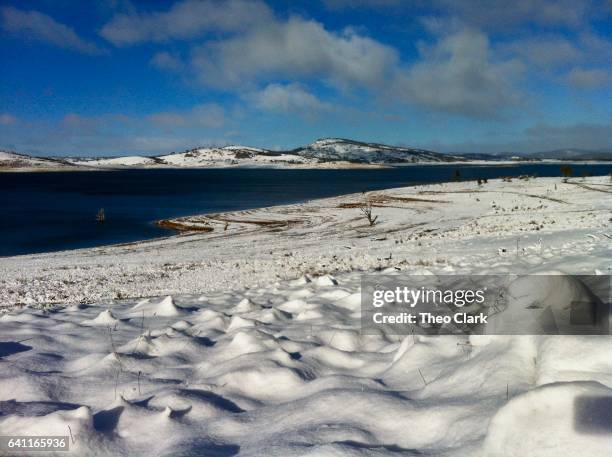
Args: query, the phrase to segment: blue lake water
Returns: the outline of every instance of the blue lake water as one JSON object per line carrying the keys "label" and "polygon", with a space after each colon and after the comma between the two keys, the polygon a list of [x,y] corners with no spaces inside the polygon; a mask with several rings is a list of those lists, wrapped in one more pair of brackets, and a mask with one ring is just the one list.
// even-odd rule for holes
{"label": "blue lake water", "polygon": [[[541,176],[560,176],[560,164],[517,164],[477,166],[455,165],[414,166],[383,169],[329,170],[227,169],[182,169],[35,173],[0,173],[0,256],[52,251],[134,241],[168,235],[173,233],[153,225],[156,220],[179,216],[243,209],[304,201],[316,198],[424,183],[452,181],[458,169],[462,179],[492,178],[530,174]],[[612,171],[612,164],[579,165],[571,164],[574,174],[608,175]],[[99,208],[105,208],[106,218],[105,223],[97,223],[94,219]]]}

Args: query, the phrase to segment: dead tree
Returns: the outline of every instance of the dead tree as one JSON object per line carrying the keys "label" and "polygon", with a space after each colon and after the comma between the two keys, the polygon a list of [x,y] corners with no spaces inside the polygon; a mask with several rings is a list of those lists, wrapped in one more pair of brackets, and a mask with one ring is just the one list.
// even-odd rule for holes
{"label": "dead tree", "polygon": [[360,208],[360,210],[364,216],[368,221],[370,226],[374,226],[375,225],[378,218],[378,216],[373,216],[372,213],[372,205],[370,201],[366,199],[363,204]]}

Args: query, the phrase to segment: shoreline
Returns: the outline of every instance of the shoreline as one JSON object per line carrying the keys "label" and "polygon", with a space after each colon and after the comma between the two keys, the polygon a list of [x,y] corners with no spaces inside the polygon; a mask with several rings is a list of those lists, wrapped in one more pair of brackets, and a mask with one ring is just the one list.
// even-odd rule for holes
{"label": "shoreline", "polygon": [[489,161],[484,160],[464,161],[454,161],[399,163],[370,163],[324,162],[317,164],[278,164],[274,165],[266,164],[259,165],[247,164],[205,166],[199,167],[162,165],[156,166],[139,166],[135,165],[123,166],[93,166],[78,165],[62,167],[22,167],[16,168],[0,167],[0,173],[55,172],[109,171],[142,170],[202,170],[225,169],[267,169],[290,170],[294,169],[307,170],[335,169],[339,170],[354,169],[386,169],[419,166],[500,166],[541,165],[612,165],[612,160],[571,160],[544,159],[540,160],[533,160],[515,161],[511,160]]}
{"label": "shoreline", "polygon": [[[489,180],[496,176],[500,179],[514,175],[520,177],[553,175],[560,173],[555,164],[535,165],[516,164],[491,166],[487,163],[480,165],[472,165],[468,167],[469,171],[464,172],[461,164],[456,167],[430,163],[431,166],[421,166],[417,164],[397,167],[380,170],[376,173],[372,168],[370,172],[361,172],[367,179],[371,175],[376,184],[370,187],[387,187],[405,184],[416,185],[427,184],[419,181],[420,173],[431,173],[436,178],[427,178],[435,181],[430,184],[436,184],[440,182],[457,182],[451,178],[453,173],[458,176],[461,171],[462,181],[477,180],[478,176],[489,175]],[[139,228],[137,227],[126,236],[118,237],[109,236],[102,240],[95,237],[82,241],[77,237],[75,243],[60,245],[52,243],[42,245],[37,249],[28,250],[19,248],[6,250],[0,258],[24,255],[49,253],[68,250],[110,246],[117,244],[130,244],[167,236],[167,230],[182,232],[190,229],[182,223],[168,222],[170,218],[185,217],[202,214],[212,209],[193,206],[180,212],[172,211],[171,207],[138,219]],[[100,171],[126,171],[126,178],[131,178],[130,173],[135,173],[134,177],[147,180],[165,178],[166,174],[174,179],[181,179],[183,173],[193,177],[224,174],[223,170],[229,170],[225,174],[230,177],[241,172],[252,174],[267,171],[269,176],[283,178],[284,172],[269,168],[245,168],[241,167],[232,169],[226,168],[211,169],[197,168],[163,168],[164,171],[147,171],[155,169],[133,168],[118,170],[100,169]],[[609,167],[605,164],[593,164],[574,169],[577,175],[603,175],[608,173]],[[327,175],[334,176],[334,172],[339,173],[341,178],[350,180],[351,172],[338,170],[328,172],[311,170],[307,172],[292,171],[306,177],[311,176],[320,179],[327,179]],[[325,192],[309,192],[327,195],[337,195],[342,192],[348,192],[357,190],[355,185],[344,185],[342,189],[337,189],[333,186]],[[304,191],[302,195],[295,199],[290,199],[295,203],[306,201],[310,198],[317,198]],[[249,204],[245,206],[235,199],[231,206],[235,208],[251,208]],[[75,173],[75,179],[88,180],[89,173]],[[122,179],[123,174],[115,173],[108,180]],[[29,174],[30,178],[24,176],[25,184],[31,179],[36,179],[36,174]],[[106,180],[105,175],[101,173],[96,180]],[[155,227],[162,230],[155,230],[151,233],[150,227]],[[64,173],[65,179],[69,179],[72,175]],[[283,204],[282,199],[276,198],[278,204]],[[94,203],[95,207],[108,205]],[[409,175],[405,180],[401,177],[405,175]],[[393,181],[393,183],[387,182],[387,178]],[[86,171],[98,171],[98,170],[89,169]],[[22,241],[29,242],[22,237]]]}
{"label": "shoreline", "polygon": [[604,212],[612,210],[612,201],[601,190],[609,192],[609,177],[585,178],[586,188],[581,186],[582,181],[563,183],[561,178],[512,179],[511,183],[493,179],[481,187],[474,181],[431,184],[369,192],[374,212],[381,219],[371,228],[358,209],[363,196],[359,193],[308,201],[303,203],[215,214],[189,216],[168,220],[187,228],[199,225],[213,227],[212,231],[186,231],[155,239],[89,248],[0,258],[0,303],[5,307],[27,304],[41,306],[52,303],[89,303],[108,299],[161,295],[167,293],[199,293],[257,283],[271,278],[290,279],[309,273],[331,273],[396,266],[414,270],[422,261],[438,268],[450,267],[454,271],[471,271],[468,267],[475,256],[502,261],[497,249],[515,245],[517,235],[530,250],[540,237],[550,241],[550,249],[557,251],[570,241],[558,242],[560,236],[569,237],[585,249],[592,244],[600,245],[602,253],[611,253],[602,235],[591,241],[587,236],[590,230],[604,233],[608,223]]}
{"label": "shoreline", "polygon": [[198,167],[184,166],[161,165],[157,166],[139,166],[135,165],[123,166],[89,166],[79,165],[63,167],[51,167],[47,168],[41,167],[0,168],[0,173],[46,172],[70,172],[93,171],[115,171],[138,170],[203,170],[226,169],[277,169],[281,170],[288,169],[310,169],[314,170],[325,169],[371,169],[392,168],[391,164],[371,164],[343,163],[339,164],[332,162],[317,164],[307,164],[301,165],[297,164],[279,165],[229,165],[207,166]]}
{"label": "shoreline", "polygon": [[[551,304],[562,314],[560,298],[581,302],[590,297],[571,274],[610,275],[612,186],[608,175],[565,182],[559,177],[430,184],[339,196],[297,204],[188,217],[183,223],[213,227],[213,231],[188,232],[144,242],[0,260],[0,303],[18,305],[0,310],[1,347],[6,369],[0,375],[0,399],[5,405],[0,425],[4,435],[71,433],[70,450],[81,455],[114,454],[147,455],[151,436],[164,445],[158,452],[174,456],[177,449],[188,449],[188,455],[207,453],[208,443],[229,443],[243,455],[303,455],[306,442],[309,455],[357,455],[343,444],[355,440],[366,455],[388,455],[388,445],[418,453],[452,457],[502,455],[524,454],[526,441],[555,452],[560,441],[570,454],[599,456],[612,446],[609,433],[585,433],[576,427],[576,406],[585,399],[612,400],[612,339],[609,335],[503,334],[428,335],[424,329],[399,334],[385,325],[370,332],[363,322],[362,293],[364,275],[410,281],[409,275],[425,275],[435,283],[448,274],[474,288],[473,278],[456,275],[501,275],[508,292],[501,313],[514,306],[527,311],[529,322],[538,322]],[[554,274],[555,281],[529,281],[534,290],[527,307],[517,274]],[[591,406],[577,424],[590,424],[599,410]],[[372,226],[360,211],[366,203],[377,220]],[[544,424],[536,430],[524,430],[523,423]],[[481,316],[500,317],[489,309]]]}

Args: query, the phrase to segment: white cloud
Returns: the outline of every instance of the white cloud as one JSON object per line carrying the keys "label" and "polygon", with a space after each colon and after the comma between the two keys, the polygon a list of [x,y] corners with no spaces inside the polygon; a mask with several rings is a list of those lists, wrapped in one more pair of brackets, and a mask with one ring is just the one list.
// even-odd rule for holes
{"label": "white cloud", "polygon": [[[361,31],[351,28],[340,31],[329,30],[319,22],[298,16],[280,18],[262,1],[231,0],[227,2],[186,0],[175,4],[166,10],[116,15],[102,30],[102,35],[118,45],[177,40],[196,40],[185,60],[163,49],[152,57],[151,64],[165,70],[185,73],[207,87],[236,93],[263,109],[299,112],[298,106],[320,103],[315,94],[302,93],[304,87],[313,83],[333,88],[343,95],[359,92],[360,96],[391,100],[398,104],[420,105],[428,110],[480,118],[502,115],[507,109],[520,103],[522,99],[518,83],[528,64],[530,71],[547,70],[546,78],[559,82],[560,71],[566,72],[573,66],[603,67],[588,60],[591,55],[608,53],[606,40],[591,34],[576,35],[572,40],[562,34],[534,35],[492,46],[483,30],[497,29],[522,23],[575,27],[591,12],[591,6],[577,6],[571,0],[518,0],[510,4],[494,0],[457,1],[437,0],[410,5],[394,0],[368,0],[365,6],[377,8],[412,8],[421,12],[438,12],[437,18],[425,22],[437,42],[419,47],[419,56],[412,62],[403,62],[397,49],[367,36]],[[329,0],[327,6],[338,8],[350,6],[343,0]],[[579,84],[587,79],[585,75],[573,75],[568,80]],[[596,74],[589,74],[594,85]]]}
{"label": "white cloud", "polygon": [[593,33],[578,33],[580,34],[567,36],[546,34],[542,35],[534,35],[509,42],[500,46],[500,53],[504,55],[513,56],[523,60],[535,68],[551,71],[568,68],[577,64],[587,64],[608,65],[612,56],[612,42]]}
{"label": "white cloud", "polygon": [[217,128],[222,127],[226,122],[226,117],[224,109],[220,105],[213,103],[209,103],[196,106],[190,110],[186,111],[169,111],[151,114],[147,117],[150,121],[157,125],[169,128],[184,127],[194,127]]}
{"label": "white cloud", "polygon": [[[349,100],[350,96],[390,101],[395,106],[417,105],[429,112],[440,112],[476,118],[499,118],[525,99],[518,88],[527,69],[530,77],[544,76],[557,83],[564,80],[575,85],[595,85],[603,81],[602,70],[578,70],[566,75],[571,67],[606,68],[597,59],[604,60],[612,48],[607,40],[587,32],[570,31],[572,36],[558,31],[558,27],[579,27],[595,8],[588,4],[578,5],[572,0],[519,0],[509,3],[498,0],[435,0],[407,5],[396,0],[367,0],[368,7],[413,9],[420,14],[431,13],[435,19],[423,20],[434,39],[433,43],[419,45],[418,56],[412,61],[402,61],[397,49],[367,36],[363,31],[352,28],[336,31],[326,28],[322,23],[298,16],[278,17],[263,1],[231,0],[186,0],[174,4],[163,11],[135,11],[117,15],[100,31],[103,36],[118,46],[149,42],[166,43],[175,40],[191,40],[190,50],[181,57],[162,49],[151,58],[151,65],[168,71],[183,72],[206,87],[234,93],[260,109],[280,112],[313,113],[327,108],[326,103],[304,88],[325,86],[338,100]],[[540,33],[521,35],[521,39],[490,41],[484,30],[496,31],[519,24],[535,24]],[[155,115],[158,125],[186,125],[193,113],[168,112]],[[326,5],[335,8],[364,6],[341,0],[328,0]],[[558,34],[541,34],[542,26],[554,26]]]}
{"label": "white cloud", "polygon": [[589,61],[604,64],[609,64],[612,59],[612,41],[611,41],[593,33],[585,32],[578,35],[578,42],[586,55]]}
{"label": "white cloud", "polygon": [[117,46],[131,45],[146,42],[162,42],[195,38],[207,32],[218,31],[223,32],[241,30],[272,20],[273,13],[266,4],[260,1],[238,0],[221,1],[217,0],[208,0],[202,1],[189,0],[176,3],[167,11],[160,11],[117,15],[101,29],[101,35]]}
{"label": "white cloud", "polygon": [[262,90],[252,94],[249,97],[258,108],[265,110],[284,113],[296,113],[308,116],[314,116],[323,111],[327,111],[332,109],[331,104],[324,102],[306,90],[299,84],[294,83],[285,85],[279,84],[270,84]]}
{"label": "white cloud", "polygon": [[567,65],[584,59],[585,55],[584,51],[578,47],[575,43],[566,38],[559,36],[536,36],[511,42],[502,47],[502,52],[511,55],[519,57],[536,67],[548,70]]}
{"label": "white cloud", "polygon": [[521,98],[515,87],[516,79],[521,75],[523,68],[522,64],[516,60],[498,61],[491,56],[489,41],[484,34],[470,29],[465,29],[456,33],[443,37],[433,45],[421,45],[420,50],[420,59],[405,73],[399,76],[395,91],[406,99],[433,110],[437,110],[475,117],[499,116],[507,107],[517,104]]}
{"label": "white cloud", "polygon": [[610,80],[610,76],[607,71],[600,69],[585,69],[578,67],[574,67],[566,76],[566,80],[569,84],[579,88],[591,89],[605,86]]}
{"label": "white cloud", "polygon": [[454,143],[433,142],[424,146],[440,151],[459,152],[483,152],[487,153],[512,152],[526,153],[575,148],[587,150],[607,152],[612,160],[612,140],[610,136],[612,129],[612,122],[597,123],[593,122],[578,123],[562,125],[553,125],[549,123],[537,123],[523,130],[514,132],[491,132],[484,137],[480,138],[475,137],[468,142]]}
{"label": "white cloud", "polygon": [[312,78],[328,82],[338,87],[348,87],[353,86],[370,87],[382,85],[397,65],[398,58],[396,50],[367,37],[362,36],[352,30],[346,30],[339,34],[327,31],[320,23],[295,17],[285,22],[274,22],[265,27],[253,29],[244,34],[204,44],[193,52],[193,66],[200,79],[204,84],[215,87],[226,88],[238,87],[261,79],[276,78]]}
{"label": "white cloud", "polygon": [[151,64],[159,69],[167,71],[176,72],[181,71],[184,67],[182,60],[177,56],[165,51],[155,53],[150,62]]}
{"label": "white cloud", "polygon": [[[161,129],[146,117],[131,117],[118,113],[110,113],[92,116],[69,112],[58,121],[35,120],[16,124],[14,128],[4,129],[0,146],[21,152],[42,154],[77,155],[92,155],[97,156],[114,155],[167,153],[173,151],[186,149],[197,145],[220,144],[227,142],[222,133],[216,138],[202,136],[202,129],[195,128],[177,133]],[[206,116],[214,114],[214,109],[196,109],[187,113],[201,118],[187,122],[189,126],[198,127],[211,125],[205,121]]]}
{"label": "white cloud", "polygon": [[463,23],[482,28],[500,31],[513,29],[526,24],[532,24],[549,27],[560,26],[574,28],[584,24],[586,20],[600,11],[600,6],[597,0],[512,0],[415,0],[411,1],[397,0],[324,0],[324,4],[330,9],[334,10],[351,9],[368,9],[394,13],[399,9],[404,14],[416,10],[422,13],[427,12],[439,16],[455,17]]}
{"label": "white cloud", "polygon": [[612,151],[612,140],[610,136],[612,129],[612,122],[602,124],[600,123],[579,123],[562,126],[545,123],[539,123],[527,129],[526,134],[530,142],[539,145],[536,149],[542,150],[558,148],[570,148],[574,147],[586,149]]}
{"label": "white cloud", "polygon": [[291,101],[285,86],[274,85],[274,81],[316,81],[341,90],[365,89],[369,94],[404,104],[417,104],[430,110],[474,117],[500,116],[510,106],[518,104],[522,100],[516,85],[524,66],[516,59],[509,58],[504,60],[496,59],[485,34],[465,27],[453,33],[442,35],[437,44],[420,46],[420,57],[411,67],[401,62],[397,50],[348,28],[338,34],[327,30],[318,22],[294,17],[285,22],[276,21],[263,28],[254,29],[245,33],[203,44],[193,51],[191,60],[192,70],[203,84],[217,89],[253,91],[262,82],[272,85],[269,90],[280,103],[282,96],[287,104]]}
{"label": "white cloud", "polygon": [[79,37],[74,30],[67,26],[56,21],[51,17],[36,11],[24,11],[11,7],[5,7],[0,10],[1,17],[0,21],[2,30],[14,36],[28,40],[35,40],[50,44],[60,48],[68,49],[86,54],[100,54],[104,51],[94,44]]}
{"label": "white cloud", "polygon": [[515,0],[511,1],[503,0],[434,0],[434,6],[444,13],[457,16],[466,23],[489,29],[499,30],[508,29],[526,24],[535,24],[541,26],[563,26],[573,28],[583,25],[587,18],[594,10],[593,2],[587,1],[563,0]]}
{"label": "white cloud", "polygon": [[323,0],[324,5],[331,10],[356,9],[362,8],[375,9],[381,8],[382,9],[393,8],[405,5],[408,3],[403,0],[362,0],[358,1],[352,0]]}

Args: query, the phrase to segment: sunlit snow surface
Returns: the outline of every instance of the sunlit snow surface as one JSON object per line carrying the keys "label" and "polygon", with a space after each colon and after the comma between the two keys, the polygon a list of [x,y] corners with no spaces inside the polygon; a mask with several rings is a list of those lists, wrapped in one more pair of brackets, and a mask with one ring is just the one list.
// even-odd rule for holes
{"label": "sunlit snow surface", "polygon": [[[370,228],[357,207],[362,194],[203,219],[189,218],[181,223],[212,224],[214,231],[130,245],[2,259],[3,304],[31,303],[32,307],[14,308],[0,317],[0,435],[72,435],[74,455],[162,455],[353,456],[357,455],[540,456],[600,456],[612,453],[612,337],[546,336],[407,336],[359,334],[361,270],[401,274],[495,274],[547,271],[608,275],[612,253],[610,238],[611,182],[603,177],[564,183],[555,178],[524,181],[444,184],[371,193],[379,223]],[[133,296],[139,291],[152,298],[107,299],[112,295]],[[44,311],[45,296],[58,303]]]}
{"label": "sunlit snow surface", "polygon": [[371,143],[365,143],[342,139],[329,138],[316,141],[306,146],[290,151],[275,151],[236,145],[232,146],[197,148],[192,150],[158,156],[154,158],[129,156],[88,160],[79,159],[72,162],[76,165],[91,167],[130,167],[134,166],[145,167],[197,167],[262,166],[269,167],[278,166],[323,168],[346,167],[358,166],[353,162],[378,163],[426,163],[447,162],[457,157],[420,149],[397,147]]}

